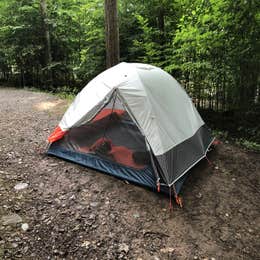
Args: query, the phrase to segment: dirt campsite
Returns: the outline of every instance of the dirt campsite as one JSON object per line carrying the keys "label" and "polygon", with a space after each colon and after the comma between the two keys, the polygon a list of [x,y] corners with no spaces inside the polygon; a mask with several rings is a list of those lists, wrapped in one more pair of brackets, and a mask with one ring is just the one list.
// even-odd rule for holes
{"label": "dirt campsite", "polygon": [[68,101],[49,94],[1,87],[0,92],[0,227],[0,259],[160,259],[257,259],[259,255],[259,181],[260,155],[225,142],[209,153],[210,164],[204,159],[191,170],[181,192],[184,208],[173,203],[173,209],[169,210],[169,197],[98,172],[54,157],[46,156],[47,137],[57,124],[68,106]]}

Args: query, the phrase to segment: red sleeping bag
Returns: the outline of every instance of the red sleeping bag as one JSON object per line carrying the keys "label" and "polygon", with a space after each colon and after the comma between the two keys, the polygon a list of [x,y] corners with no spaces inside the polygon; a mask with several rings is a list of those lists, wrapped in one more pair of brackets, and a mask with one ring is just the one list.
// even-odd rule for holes
{"label": "red sleeping bag", "polygon": [[138,169],[140,169],[144,168],[144,164],[138,164],[134,161],[133,156],[133,151],[123,146],[117,146],[113,145],[111,140],[106,138],[99,138],[90,148],[86,147],[81,147],[78,151],[86,153],[90,152],[94,152],[98,154],[101,154],[106,157],[120,164]]}

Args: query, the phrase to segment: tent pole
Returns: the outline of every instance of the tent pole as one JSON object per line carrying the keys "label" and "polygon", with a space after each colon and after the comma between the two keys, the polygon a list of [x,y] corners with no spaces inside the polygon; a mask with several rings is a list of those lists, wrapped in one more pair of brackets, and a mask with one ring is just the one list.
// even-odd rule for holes
{"label": "tent pole", "polygon": [[109,127],[110,119],[111,121],[113,110],[114,112],[115,103],[117,96],[117,92],[115,91],[113,103],[111,112],[109,117],[108,122],[104,130],[103,139],[104,140],[106,136],[106,133]]}
{"label": "tent pole", "polygon": [[147,150],[148,150],[150,157],[152,166],[154,170],[157,180],[156,179],[157,188],[157,192],[160,192],[160,177],[155,163],[151,149],[146,138],[145,138]]}

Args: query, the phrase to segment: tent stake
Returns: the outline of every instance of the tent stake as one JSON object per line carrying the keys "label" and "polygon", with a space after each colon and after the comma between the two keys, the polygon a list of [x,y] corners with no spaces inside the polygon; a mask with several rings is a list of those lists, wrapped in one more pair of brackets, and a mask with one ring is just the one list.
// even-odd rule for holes
{"label": "tent stake", "polygon": [[208,163],[211,167],[213,167],[213,163],[208,159],[207,154],[205,157]]}
{"label": "tent stake", "polygon": [[169,204],[169,206],[170,212],[173,208],[172,203],[172,196],[171,191],[171,187],[169,187],[169,200],[170,198]]}
{"label": "tent stake", "polygon": [[183,206],[182,199],[179,195],[178,197],[174,184],[172,185],[173,189],[176,202],[180,207],[181,209]]}

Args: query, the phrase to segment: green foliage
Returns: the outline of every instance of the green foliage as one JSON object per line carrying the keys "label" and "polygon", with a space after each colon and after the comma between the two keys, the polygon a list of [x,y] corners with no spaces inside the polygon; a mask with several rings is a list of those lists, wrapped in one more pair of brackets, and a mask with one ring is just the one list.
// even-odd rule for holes
{"label": "green foliage", "polygon": [[213,131],[213,135],[218,139],[223,141],[227,143],[229,142],[229,140],[233,143],[246,149],[252,151],[256,152],[260,152],[260,144],[257,142],[248,140],[244,138],[235,138],[229,135],[228,131],[214,130]]}
{"label": "green foliage", "polygon": [[65,85],[76,86],[80,86],[104,69],[104,55],[105,51],[104,36],[104,32],[103,1],[93,0],[86,1],[52,0],[47,1],[48,15],[47,23],[50,31],[52,63],[45,65],[45,40],[43,30],[43,21],[38,0],[30,0],[18,1],[12,0],[1,2],[0,19],[1,26],[0,29],[0,78],[13,84],[25,86],[25,85],[42,87],[46,86],[46,71],[51,69],[53,72],[54,88]]}
{"label": "green foliage", "polygon": [[75,99],[77,92],[75,87],[73,92],[72,90],[71,92],[71,87],[65,86],[63,87],[59,87],[55,93],[52,94],[54,94],[63,99],[64,99],[68,100],[72,102]]}
{"label": "green foliage", "polygon": [[226,110],[227,109],[245,108],[249,106],[256,97],[258,85],[259,55],[257,39],[259,38],[259,19],[257,19],[259,12],[259,2],[254,0],[246,1],[216,0],[200,1],[184,1],[185,11],[180,18],[177,31],[173,39],[174,48],[172,58],[172,62],[166,69],[172,73],[179,73],[184,81],[190,83],[187,87],[190,93],[197,101],[198,106],[205,106],[206,102],[202,102],[206,99],[210,108]]}
{"label": "green foliage", "polygon": [[246,149],[257,152],[260,152],[260,144],[256,143],[257,142],[250,141],[243,139],[238,139],[237,141],[236,139],[236,144],[246,148]]}
{"label": "green foliage", "polygon": [[224,140],[226,140],[228,137],[228,131],[225,131],[217,130],[216,129],[212,131],[213,136],[214,136],[219,139]]}
{"label": "green foliage", "polygon": [[25,87],[24,89],[29,91],[38,92],[46,92],[46,93],[54,95],[62,99],[65,99],[71,102],[75,99],[77,93],[75,93],[75,94],[71,92],[71,87],[65,86],[57,88],[55,92],[51,92],[47,90],[43,90],[38,88],[32,87]]}

